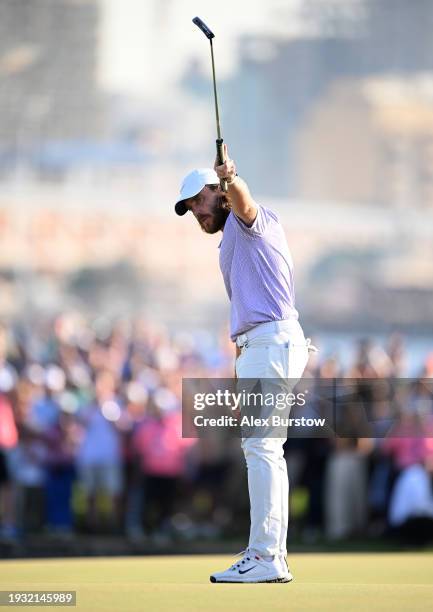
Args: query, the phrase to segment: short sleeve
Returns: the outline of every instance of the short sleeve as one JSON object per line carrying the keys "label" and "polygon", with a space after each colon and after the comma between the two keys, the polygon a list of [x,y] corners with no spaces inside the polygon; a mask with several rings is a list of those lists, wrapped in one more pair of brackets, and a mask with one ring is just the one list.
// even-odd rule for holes
{"label": "short sleeve", "polygon": [[252,237],[264,235],[270,223],[278,221],[278,219],[274,213],[261,205],[257,205],[257,214],[255,220],[251,226],[246,225],[242,220],[233,213],[233,218],[234,218],[236,227],[240,228],[244,234]]}

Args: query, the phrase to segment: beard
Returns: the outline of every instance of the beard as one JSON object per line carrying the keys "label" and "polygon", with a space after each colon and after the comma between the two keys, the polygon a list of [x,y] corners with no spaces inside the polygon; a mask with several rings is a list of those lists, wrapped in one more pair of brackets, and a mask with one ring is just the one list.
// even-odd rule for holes
{"label": "beard", "polygon": [[199,220],[200,227],[206,234],[213,234],[223,230],[228,216],[231,210],[231,205],[227,196],[225,195],[215,195],[215,200],[210,213],[203,218]]}

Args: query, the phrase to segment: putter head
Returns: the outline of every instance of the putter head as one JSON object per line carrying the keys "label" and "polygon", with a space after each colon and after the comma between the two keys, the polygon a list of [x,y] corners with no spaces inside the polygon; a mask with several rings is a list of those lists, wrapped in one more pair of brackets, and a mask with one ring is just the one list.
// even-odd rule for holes
{"label": "putter head", "polygon": [[200,18],[196,16],[192,20],[193,23],[204,33],[206,37],[210,40],[215,37],[214,33],[212,32]]}

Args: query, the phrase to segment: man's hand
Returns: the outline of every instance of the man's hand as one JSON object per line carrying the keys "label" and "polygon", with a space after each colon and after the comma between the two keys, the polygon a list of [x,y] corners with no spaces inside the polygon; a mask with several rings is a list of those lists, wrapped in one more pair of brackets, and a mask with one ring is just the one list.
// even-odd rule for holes
{"label": "man's hand", "polygon": [[214,168],[217,174],[220,179],[227,179],[228,183],[232,182],[236,175],[236,167],[234,161],[229,158],[228,154],[227,145],[223,144],[224,163],[221,165],[217,154],[214,165]]}
{"label": "man's hand", "polygon": [[236,167],[234,161],[229,158],[227,145],[223,143],[223,151],[225,160],[223,164],[219,164],[218,157],[215,161],[214,169],[220,179],[227,179],[228,191],[228,195],[234,214],[244,222],[248,226],[252,225],[257,215],[257,207],[252,197],[246,184],[236,173]]}

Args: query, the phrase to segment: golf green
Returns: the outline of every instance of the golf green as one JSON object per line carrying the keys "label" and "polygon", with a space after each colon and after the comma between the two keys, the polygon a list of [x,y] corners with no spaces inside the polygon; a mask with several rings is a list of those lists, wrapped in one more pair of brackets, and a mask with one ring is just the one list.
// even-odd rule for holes
{"label": "golf green", "polygon": [[75,590],[77,594],[77,609],[91,612],[108,611],[125,612],[138,610],[213,611],[221,612],[267,610],[349,610],[412,611],[433,609],[433,558],[429,553],[317,554],[293,554],[289,559],[295,580],[288,584],[210,584],[209,577],[210,572],[225,569],[234,559],[226,556],[179,556],[14,560],[0,561],[0,590]]}

